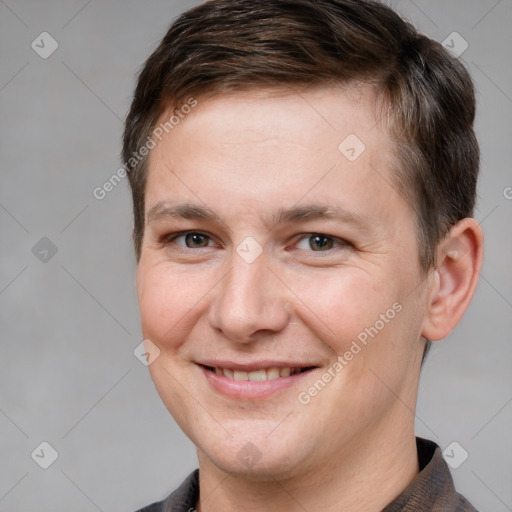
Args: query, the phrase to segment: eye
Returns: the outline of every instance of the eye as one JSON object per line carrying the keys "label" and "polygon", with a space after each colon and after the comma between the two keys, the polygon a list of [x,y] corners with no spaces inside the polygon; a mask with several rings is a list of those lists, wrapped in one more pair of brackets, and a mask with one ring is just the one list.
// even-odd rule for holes
{"label": "eye", "polygon": [[213,242],[209,236],[203,233],[199,232],[183,232],[181,233],[177,233],[170,236],[165,239],[165,244],[173,243],[178,246],[185,247],[191,249],[196,249],[214,246]]}
{"label": "eye", "polygon": [[317,252],[326,252],[334,248],[339,247],[345,247],[350,246],[349,242],[327,235],[319,233],[312,233],[303,236],[297,245],[297,248],[304,250],[311,250]]}

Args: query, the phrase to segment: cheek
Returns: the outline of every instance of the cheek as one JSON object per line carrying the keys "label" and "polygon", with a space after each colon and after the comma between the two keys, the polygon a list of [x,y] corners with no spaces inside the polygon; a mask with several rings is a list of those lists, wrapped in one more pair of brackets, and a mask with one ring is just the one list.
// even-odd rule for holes
{"label": "cheek", "polygon": [[142,257],[138,267],[136,281],[143,337],[152,341],[160,351],[158,356],[148,367],[156,389],[167,408],[181,428],[186,432],[195,421],[196,411],[190,407],[190,396],[185,389],[193,389],[192,383],[187,383],[189,364],[186,357],[180,354],[189,333],[200,314],[201,300],[210,288],[205,282],[205,276],[199,277],[198,272],[188,273],[182,269],[173,268],[167,263],[161,263]]}
{"label": "cheek", "polygon": [[[303,274],[294,276],[293,283],[293,289],[303,306],[297,309],[306,325],[315,326],[316,334],[338,355],[343,354],[358,337],[363,340],[367,329],[377,324],[380,330],[388,329],[388,322],[384,326],[383,321],[390,319],[389,324],[396,315],[396,304],[393,310],[393,305],[397,302],[399,293],[390,283],[389,279],[384,279],[355,268],[340,268],[326,273],[313,275]],[[384,314],[384,320],[379,316]]]}
{"label": "cheek", "polygon": [[[307,394],[312,390],[311,406],[318,420],[332,423],[333,431],[351,431],[349,425],[358,428],[382,414],[394,403],[397,394],[406,403],[413,404],[413,396],[416,385],[413,378],[419,371],[419,356],[417,339],[421,325],[421,317],[416,299],[409,294],[403,294],[406,283],[392,277],[391,273],[370,275],[357,269],[346,268],[316,279],[316,286],[312,288],[312,282],[304,276],[296,280],[296,286],[303,291],[299,294],[306,307],[301,309],[301,319],[304,325],[314,329],[314,333],[333,351],[332,363],[323,376],[329,378],[329,383],[316,399],[316,389],[324,389],[323,385],[318,386],[314,378],[300,390]],[[338,412],[332,413],[331,403],[339,404]]]}
{"label": "cheek", "polygon": [[170,347],[179,344],[187,327],[193,324],[201,308],[201,301],[205,298],[211,286],[205,273],[187,271],[183,269],[171,268],[168,263],[150,264],[141,259],[137,273],[137,290],[143,335],[148,338]]}

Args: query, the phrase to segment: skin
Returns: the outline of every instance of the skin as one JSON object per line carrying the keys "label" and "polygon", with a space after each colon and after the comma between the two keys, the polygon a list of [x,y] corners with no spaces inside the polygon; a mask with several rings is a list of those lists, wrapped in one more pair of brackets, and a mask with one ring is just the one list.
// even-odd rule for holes
{"label": "skin", "polygon": [[[435,341],[447,335],[460,319],[473,294],[482,257],[482,233],[474,219],[463,219],[437,249],[438,265],[426,274],[419,267],[415,217],[410,205],[394,188],[392,144],[380,123],[375,95],[370,88],[355,86],[348,88],[323,88],[297,93],[256,90],[205,99],[151,151],[145,200],[147,219],[137,275],[137,289],[144,337],[161,351],[149,369],[162,400],[182,429],[197,447],[200,472],[200,497],[197,510],[379,511],[403,491],[418,472],[414,430],[414,412],[425,336]],[[215,358],[243,363],[265,360],[304,362],[316,367],[291,386],[264,398],[228,397],[211,388],[198,362]],[[350,347],[353,341],[398,302],[402,309],[307,404],[299,403],[298,394],[310,388]],[[336,207],[350,213],[339,219],[314,218],[277,223],[269,218],[279,209],[314,206]],[[161,207],[178,204],[208,207],[219,219],[182,218],[165,214]],[[352,163],[337,148],[350,133],[365,143],[365,151]],[[250,264],[241,257],[236,248],[250,235],[262,247],[262,253]],[[249,441],[260,459],[250,466],[238,456]],[[207,235],[195,239],[171,236],[184,230]],[[327,235],[320,245],[310,233]]]}

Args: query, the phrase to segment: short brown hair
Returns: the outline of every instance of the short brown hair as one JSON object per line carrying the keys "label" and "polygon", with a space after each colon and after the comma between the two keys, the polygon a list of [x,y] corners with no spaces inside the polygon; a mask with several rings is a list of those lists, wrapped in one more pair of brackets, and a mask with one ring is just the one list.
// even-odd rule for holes
{"label": "short brown hair", "polygon": [[438,43],[419,33],[391,9],[379,2],[359,0],[212,0],[185,12],[172,25],[158,47],[146,62],[139,76],[134,98],[126,121],[123,143],[123,158],[128,174],[133,196],[135,251],[140,258],[145,221],[144,196],[147,173],[147,158],[137,159],[132,157],[152,134],[156,121],[167,108],[178,108],[192,98],[206,97],[246,89],[327,86],[362,82],[373,84],[383,99],[389,115],[389,132],[394,142],[398,165],[394,177],[399,190],[415,209],[418,228],[419,261],[424,272],[435,264],[435,250],[439,242],[456,222],[473,214],[479,162],[479,150],[473,128],[475,101],[473,84],[465,67]]}

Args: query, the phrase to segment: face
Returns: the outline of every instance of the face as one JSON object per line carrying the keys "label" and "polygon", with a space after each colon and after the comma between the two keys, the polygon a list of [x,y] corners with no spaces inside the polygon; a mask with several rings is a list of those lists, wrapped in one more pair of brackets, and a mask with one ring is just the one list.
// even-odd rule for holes
{"label": "face", "polygon": [[376,442],[411,433],[423,344],[420,340],[428,285],[419,269],[414,212],[394,187],[392,145],[379,123],[372,90],[354,87],[343,89],[320,89],[297,94],[279,94],[261,91],[243,92],[202,101],[151,150],[146,193],[146,226],[136,280],[144,336],[150,349],[160,353],[149,368],[160,397],[182,429],[198,447],[201,460],[221,470],[259,479],[292,476],[300,472],[324,470]]}

